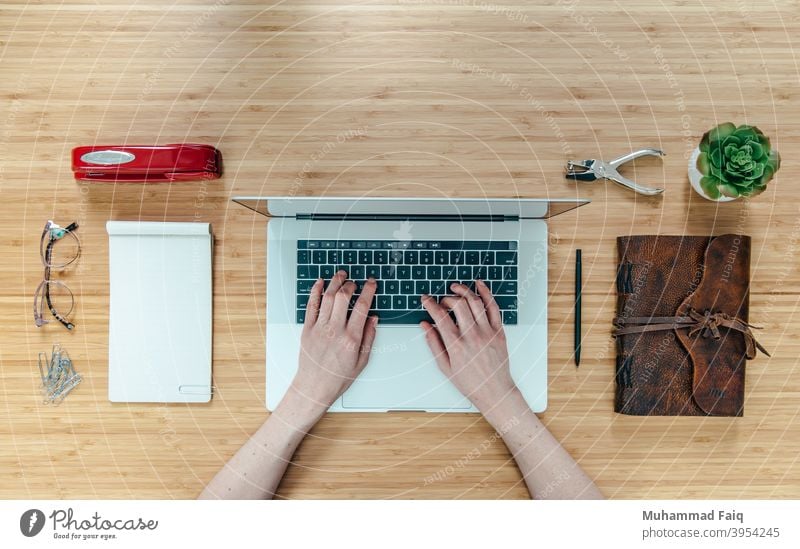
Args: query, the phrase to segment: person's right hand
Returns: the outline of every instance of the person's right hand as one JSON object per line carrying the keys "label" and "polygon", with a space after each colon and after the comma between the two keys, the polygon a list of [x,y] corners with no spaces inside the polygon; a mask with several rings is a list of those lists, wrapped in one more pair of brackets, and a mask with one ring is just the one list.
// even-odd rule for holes
{"label": "person's right hand", "polygon": [[[450,287],[456,295],[443,297],[440,304],[433,298],[426,295],[422,297],[422,303],[436,324],[435,328],[427,321],[421,322],[429,346],[440,369],[461,392],[485,415],[506,397],[518,392],[510,373],[508,350],[502,323],[501,312],[488,287],[481,279],[476,282],[477,295],[464,285],[456,283]],[[452,310],[457,318],[454,323],[447,311]]]}

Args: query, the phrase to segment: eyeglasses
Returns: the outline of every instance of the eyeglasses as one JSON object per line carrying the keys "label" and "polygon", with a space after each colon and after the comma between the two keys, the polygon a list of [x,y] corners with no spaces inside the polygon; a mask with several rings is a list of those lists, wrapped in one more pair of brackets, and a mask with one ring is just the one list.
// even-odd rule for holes
{"label": "eyeglasses", "polygon": [[62,282],[50,280],[51,269],[61,270],[76,261],[81,252],[81,245],[74,231],[78,228],[78,223],[74,222],[63,228],[49,220],[44,227],[40,243],[40,255],[44,268],[44,278],[37,288],[34,297],[34,318],[36,326],[40,327],[50,322],[45,316],[45,306],[53,317],[69,330],[74,329],[74,324],[67,319],[74,307],[74,297],[70,289]]}

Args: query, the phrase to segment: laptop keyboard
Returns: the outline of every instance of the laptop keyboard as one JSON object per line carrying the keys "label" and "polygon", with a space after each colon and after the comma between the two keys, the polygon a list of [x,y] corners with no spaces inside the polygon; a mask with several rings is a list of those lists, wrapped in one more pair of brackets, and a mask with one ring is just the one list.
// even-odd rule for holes
{"label": "laptop keyboard", "polygon": [[504,325],[517,324],[518,265],[516,241],[464,241],[438,240],[392,241],[368,240],[350,241],[328,240],[299,240],[297,244],[297,282],[296,317],[297,323],[303,323],[310,290],[316,279],[321,278],[328,282],[338,270],[345,270],[358,287],[350,305],[351,309],[365,281],[371,277],[376,279],[378,287],[370,313],[379,316],[381,324],[416,324],[423,320],[432,320],[421,305],[420,296],[425,293],[435,297],[452,294],[449,288],[452,283],[459,282],[473,288],[475,279],[483,279],[492,291],[501,311]]}

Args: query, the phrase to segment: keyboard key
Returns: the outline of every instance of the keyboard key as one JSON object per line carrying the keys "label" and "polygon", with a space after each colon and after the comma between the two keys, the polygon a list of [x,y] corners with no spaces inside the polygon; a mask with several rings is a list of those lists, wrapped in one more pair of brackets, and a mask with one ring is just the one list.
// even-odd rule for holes
{"label": "keyboard key", "polygon": [[404,263],[408,265],[416,265],[419,261],[419,251],[404,251]]}
{"label": "keyboard key", "polygon": [[517,310],[517,296],[495,296],[495,300],[501,310]]}
{"label": "keyboard key", "polygon": [[442,278],[442,268],[439,266],[428,266],[427,269],[427,278],[433,280]]}
{"label": "keyboard key", "polygon": [[327,249],[334,248],[336,243],[335,241],[327,240],[323,241],[321,241],[321,246],[319,247]]}
{"label": "keyboard key", "polygon": [[329,250],[327,254],[327,263],[337,264],[342,262],[341,257],[341,252],[338,250]]}
{"label": "keyboard key", "polygon": [[496,260],[495,260],[498,265],[517,265],[517,252],[496,252]]}
{"label": "keyboard key", "polygon": [[495,256],[494,252],[488,251],[484,251],[480,253],[480,265],[493,265],[495,262]]}
{"label": "keyboard key", "polygon": [[425,249],[428,247],[428,243],[425,241],[417,241],[413,242],[411,247],[417,249]]}
{"label": "keyboard key", "polygon": [[517,267],[504,267],[503,272],[503,279],[506,280],[516,280],[517,278]]}
{"label": "keyboard key", "polygon": [[311,263],[311,252],[306,249],[299,249],[297,252],[297,264],[306,264]]}
{"label": "keyboard key", "polygon": [[395,247],[396,249],[400,249],[403,250],[408,249],[412,247],[412,243],[409,241],[397,241]]}
{"label": "keyboard key", "polygon": [[383,265],[388,264],[388,251],[384,250],[377,250],[373,252],[373,262],[377,265]]}
{"label": "keyboard key", "polygon": [[408,302],[408,308],[412,310],[417,309],[421,309],[421,300],[420,296],[413,295],[409,295],[407,300]]}
{"label": "keyboard key", "polygon": [[440,295],[444,295],[448,293],[449,285],[447,281],[441,280],[436,280],[431,282],[431,287],[430,294],[439,296]]}
{"label": "keyboard key", "polygon": [[366,248],[366,242],[364,241],[354,241],[351,246],[355,249],[362,249]]}
{"label": "keyboard key", "polygon": [[381,247],[381,241],[367,241],[367,249],[380,249]]}
{"label": "keyboard key", "polygon": [[488,276],[488,268],[485,266],[477,266],[473,268],[473,279],[480,279],[485,280]]}
{"label": "keyboard key", "polygon": [[437,265],[445,265],[449,263],[449,253],[445,251],[434,251],[434,263]]}
{"label": "keyboard key", "polygon": [[335,275],[335,270],[333,265],[323,265],[319,267],[320,278],[327,280],[331,279]]}
{"label": "keyboard key", "polygon": [[312,253],[312,259],[314,264],[323,264],[327,262],[327,253],[322,250],[314,250]]}
{"label": "keyboard key", "polygon": [[419,295],[426,294],[430,294],[430,283],[427,281],[417,281],[415,285],[415,293]]}
{"label": "keyboard key", "polygon": [[392,309],[406,310],[407,306],[406,296],[402,295],[396,295],[392,297]]}
{"label": "keyboard key", "polygon": [[304,310],[297,310],[297,323],[299,324],[303,324],[305,319],[305,315],[306,311]]}
{"label": "keyboard key", "polygon": [[439,249],[442,247],[442,243],[438,242],[429,242],[429,248],[432,249]]}
{"label": "keyboard key", "polygon": [[403,263],[404,256],[404,252],[397,250],[392,250],[389,255],[389,259],[390,263],[395,265]]}
{"label": "keyboard key", "polygon": [[365,265],[373,263],[373,251],[363,250],[358,252],[358,263],[365,264]]}
{"label": "keyboard key", "polygon": [[340,271],[344,271],[348,274],[348,278],[350,278],[349,267],[351,266],[347,265],[341,264],[335,267],[336,272]]}
{"label": "keyboard key", "polygon": [[309,298],[309,294],[300,294],[298,295],[297,296],[297,308],[300,309],[306,309]]}
{"label": "keyboard key", "polygon": [[358,279],[366,279],[365,271],[365,267],[361,265],[354,265],[350,267],[350,277],[355,280]]}
{"label": "keyboard key", "polygon": [[400,283],[400,293],[407,295],[414,294],[415,288],[414,281],[410,280],[401,280]]}
{"label": "keyboard key", "polygon": [[417,265],[412,267],[412,278],[416,280],[422,280],[426,278],[426,267]]}
{"label": "keyboard key", "polygon": [[455,265],[460,265],[464,263],[465,257],[464,252],[460,251],[451,251],[450,254],[450,264]]}
{"label": "keyboard key", "polygon": [[385,295],[378,295],[377,298],[377,309],[381,310],[386,309],[390,309],[392,301],[391,296]]}
{"label": "keyboard key", "polygon": [[419,260],[420,264],[427,265],[432,265],[434,262],[433,252],[427,250],[419,252]]}
{"label": "keyboard key", "polygon": [[464,281],[468,281],[472,279],[472,267],[468,266],[459,266],[457,269],[457,280]]}
{"label": "keyboard key", "polygon": [[385,280],[384,293],[389,294],[398,294],[400,291],[400,285],[399,281],[395,280]]}
{"label": "keyboard key", "polygon": [[312,279],[316,280],[319,276],[319,267],[312,265],[297,265],[297,279]]}
{"label": "keyboard key", "polygon": [[389,279],[396,278],[395,274],[396,268],[394,265],[383,265],[381,268],[381,278],[385,279]]}
{"label": "keyboard key", "polygon": [[342,262],[346,264],[350,265],[358,263],[358,253],[354,250],[345,250],[342,254]]}
{"label": "keyboard key", "polygon": [[384,310],[380,310],[375,313],[379,318],[379,324],[417,324],[422,321],[425,320],[433,324],[431,317],[423,310],[407,310],[403,311],[399,310],[392,310],[388,311]]}
{"label": "keyboard key", "polygon": [[297,292],[300,294],[308,294],[316,280],[305,279],[307,280],[297,280]]}
{"label": "keyboard key", "polygon": [[407,266],[396,266],[396,274],[398,279],[411,279],[411,267]]}
{"label": "keyboard key", "polygon": [[488,273],[487,280],[502,280],[502,267],[496,266],[489,266],[488,269]]}
{"label": "keyboard key", "polygon": [[508,325],[517,325],[518,321],[517,311],[513,310],[502,310],[503,320],[503,324]]}
{"label": "keyboard key", "polygon": [[320,242],[318,241],[307,241],[306,243],[308,248],[311,249],[320,248]]}
{"label": "keyboard key", "polygon": [[453,265],[454,266],[446,266],[442,268],[442,278],[447,281],[454,281],[458,279],[458,267]]}
{"label": "keyboard key", "polygon": [[337,246],[340,249],[347,249],[351,248],[351,243],[348,241],[338,241]]}
{"label": "keyboard key", "polygon": [[376,280],[376,293],[377,295],[384,294],[385,292],[385,281],[381,280]]}
{"label": "keyboard key", "polygon": [[465,254],[465,263],[468,265],[478,265],[480,262],[480,253],[476,251],[466,251]]}
{"label": "keyboard key", "polygon": [[515,295],[518,293],[517,282],[515,281],[504,281],[498,284],[498,282],[494,282],[493,293],[496,295]]}
{"label": "keyboard key", "polygon": [[365,269],[366,278],[370,278],[380,279],[380,266],[376,265],[368,265]]}

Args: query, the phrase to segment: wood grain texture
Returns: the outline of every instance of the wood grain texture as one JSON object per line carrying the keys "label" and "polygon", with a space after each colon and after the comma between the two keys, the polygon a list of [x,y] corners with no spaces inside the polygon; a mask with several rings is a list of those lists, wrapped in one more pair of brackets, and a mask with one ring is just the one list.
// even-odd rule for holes
{"label": "wood grain texture", "polygon": [[[4,1],[0,9],[0,420],[0,498],[192,498],[264,419],[265,221],[229,201],[234,194],[517,197],[588,197],[594,203],[550,223],[549,410],[541,417],[609,497],[618,498],[800,498],[798,255],[800,191],[792,181],[800,145],[796,45],[800,29],[796,2],[555,2],[414,0],[350,2],[310,0],[267,6],[258,1]],[[753,236],[751,321],[766,328],[758,337],[773,354],[748,363],[744,418],[637,418],[612,414],[613,348],[609,336],[614,307],[615,236],[634,233],[716,234],[739,231]],[[211,221],[216,237],[214,264],[214,400],[208,405],[111,405],[107,399],[108,249],[104,225],[107,219]],[[520,498],[528,495],[504,446],[477,415],[327,415],[302,445],[279,490],[285,498]],[[76,185],[68,168],[71,147],[98,143],[170,143],[184,140],[211,143],[224,151],[225,178],[208,184],[134,185]],[[725,120],[759,125],[783,154],[783,168],[767,192],[754,200],[717,205],[693,195],[686,178],[687,157],[706,129]],[[42,275],[37,240],[45,220],[78,221],[85,252],[77,266],[60,276],[77,292],[76,331],[67,334],[60,326],[33,327],[31,296]],[[561,177],[566,159],[607,158],[644,146],[662,147],[668,156],[632,165],[627,173],[642,183],[667,187],[664,198],[646,199],[609,183],[576,184]],[[69,350],[85,381],[59,409],[39,404],[35,357],[58,340]],[[573,256],[582,247],[585,280],[583,361],[578,371],[571,362]]]}

